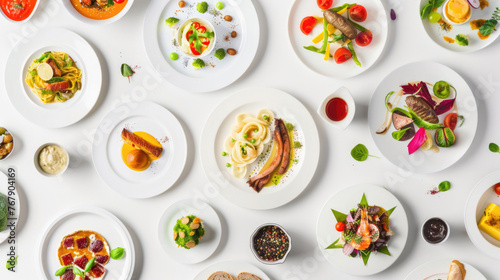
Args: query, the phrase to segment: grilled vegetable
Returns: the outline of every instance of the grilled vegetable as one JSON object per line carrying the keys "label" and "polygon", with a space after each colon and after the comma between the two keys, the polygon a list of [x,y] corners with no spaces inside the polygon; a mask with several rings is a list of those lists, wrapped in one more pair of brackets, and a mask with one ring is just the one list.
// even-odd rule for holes
{"label": "grilled vegetable", "polygon": [[335,28],[339,29],[345,36],[352,40],[356,38],[357,34],[357,30],[352,23],[348,21],[345,17],[342,16],[337,13],[330,10],[325,10],[324,13],[324,17],[328,23],[332,24]]}
{"label": "grilled vegetable", "polygon": [[439,147],[448,147],[452,146],[455,142],[456,138],[454,133],[449,127],[445,127],[437,130],[435,135],[435,139],[436,143]]}
{"label": "grilled vegetable", "polygon": [[408,106],[417,116],[421,118],[425,121],[431,123],[436,124],[440,121],[439,120],[436,113],[432,107],[425,101],[422,98],[414,96],[408,96],[405,101]]}

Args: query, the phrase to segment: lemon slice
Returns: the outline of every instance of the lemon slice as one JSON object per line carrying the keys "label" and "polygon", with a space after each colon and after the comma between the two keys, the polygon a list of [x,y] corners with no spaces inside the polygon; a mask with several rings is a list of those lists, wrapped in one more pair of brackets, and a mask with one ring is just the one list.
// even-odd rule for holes
{"label": "lemon slice", "polygon": [[49,64],[45,63],[42,63],[38,65],[37,69],[38,75],[41,79],[45,81],[50,80],[53,76],[53,70],[51,66]]}
{"label": "lemon slice", "polygon": [[424,150],[430,150],[428,149],[432,148],[433,144],[433,139],[431,134],[427,131],[425,132],[426,134],[426,138],[427,136],[426,140],[421,147]]}

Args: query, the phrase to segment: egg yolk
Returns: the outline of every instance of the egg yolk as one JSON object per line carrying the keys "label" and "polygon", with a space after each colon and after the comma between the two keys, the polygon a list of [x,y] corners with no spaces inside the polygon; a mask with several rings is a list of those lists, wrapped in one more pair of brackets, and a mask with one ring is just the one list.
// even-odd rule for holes
{"label": "egg yolk", "polygon": [[137,149],[133,149],[127,154],[126,159],[126,164],[131,168],[137,170],[143,170],[147,168],[149,166],[150,162],[148,157],[146,153],[141,150]]}

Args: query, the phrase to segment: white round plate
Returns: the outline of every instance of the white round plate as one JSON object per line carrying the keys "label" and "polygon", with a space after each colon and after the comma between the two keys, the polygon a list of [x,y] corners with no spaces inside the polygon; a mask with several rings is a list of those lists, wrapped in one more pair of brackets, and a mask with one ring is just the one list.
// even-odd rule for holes
{"label": "white round plate", "polygon": [[[317,129],[314,121],[308,110],[296,99],[290,95],[280,90],[268,88],[250,88],[241,91],[224,100],[217,106],[208,119],[203,130],[200,145],[202,164],[206,175],[211,182],[216,185],[221,195],[234,204],[245,208],[256,209],[271,209],[284,205],[298,196],[307,186],[315,173],[319,157],[319,138]],[[274,114],[276,118],[281,118],[294,125],[298,133],[297,138],[303,145],[298,151],[298,159],[278,185],[264,188],[259,194],[246,184],[246,180],[233,177],[231,168],[225,167],[229,160],[229,156],[222,156],[224,142],[228,136],[238,114],[243,113],[256,114],[259,109],[269,108]],[[249,172],[255,167],[257,162],[248,167]]]}
{"label": "white round plate", "polygon": [[[448,274],[449,268],[453,260],[451,259],[444,259],[442,260],[430,261],[419,266],[410,273],[404,280],[435,280],[446,279]],[[470,265],[466,263],[462,262],[466,270],[466,276],[464,280],[487,280],[477,269]]]}
{"label": "white round plate", "polygon": [[[440,46],[448,50],[456,52],[473,52],[484,48],[489,45],[499,37],[500,32],[493,31],[488,39],[482,40],[477,36],[478,30],[471,30],[470,22],[460,25],[453,25],[452,30],[448,32],[447,31],[443,31],[438,23],[431,23],[427,18],[422,20],[420,16],[421,9],[430,1],[426,0],[421,0],[418,6],[418,18],[422,23],[425,32],[431,40]],[[490,19],[497,5],[490,3],[489,7],[485,7],[484,10],[471,8],[472,12],[471,21],[475,19]],[[447,36],[454,39],[459,34],[464,34],[469,36],[469,46],[461,46],[455,43],[449,43],[444,40],[442,36]],[[442,11],[444,7],[444,4],[436,11],[441,14],[441,19],[445,20]]]}
{"label": "white round plate", "polygon": [[487,206],[491,203],[495,203],[496,205],[500,205],[500,197],[494,192],[493,185],[500,182],[500,171],[495,171],[481,180],[472,191],[467,200],[465,208],[465,227],[470,239],[479,250],[487,255],[496,259],[500,259],[500,242],[482,231],[478,229],[478,224]]}
{"label": "white round plate", "polygon": [[[18,225],[20,217],[21,209],[21,202],[18,195],[17,184],[15,184],[16,190],[10,195],[11,199],[6,203],[8,204],[14,202],[14,205],[9,205],[9,208],[14,208],[15,210],[13,212],[9,211],[7,215],[8,219],[15,219],[16,225]],[[0,172],[0,191],[8,200],[9,195],[9,191],[12,191],[12,187],[9,183],[9,179],[4,173]],[[3,231],[0,232],[0,244],[7,240],[10,235],[10,231],[7,226]],[[10,221],[14,220],[7,220],[7,225]]]}
{"label": "white round plate", "polygon": [[[116,108],[103,118],[99,125],[93,140],[93,162],[98,173],[107,185],[117,192],[131,198],[146,198],[158,195],[171,187],[181,175],[187,159],[187,142],[182,126],[172,113],[160,105],[150,102],[128,103]],[[121,137],[122,128],[127,128],[133,132],[138,131],[144,131],[156,138],[163,145],[163,152],[160,158],[152,163],[150,167],[143,171],[135,171],[128,168],[122,160],[121,151],[124,142]]]}
{"label": "white round plate", "polygon": [[75,9],[70,1],[71,0],[63,0],[62,2],[65,8],[73,17],[82,22],[87,24],[98,25],[103,25],[112,23],[119,20],[120,19],[127,13],[133,4],[134,0],[128,0],[128,1],[125,7],[116,15],[108,19],[103,20],[99,20],[91,19],[81,14]]}
{"label": "white round plate", "polygon": [[[159,241],[164,250],[171,259],[180,263],[189,264],[198,263],[207,259],[214,253],[220,243],[222,234],[222,229],[220,220],[215,210],[206,203],[197,203],[193,200],[187,199],[175,203],[169,206],[161,216],[158,227],[158,235]],[[188,215],[193,215],[201,219],[205,229],[205,235],[198,245],[189,250],[178,246],[173,239],[173,230],[177,220]]]}
{"label": "white round plate", "polygon": [[47,228],[44,232],[40,243],[39,254],[39,263],[40,271],[44,279],[55,279],[54,275],[55,271],[61,268],[57,254],[58,249],[64,236],[79,230],[91,230],[99,233],[105,238],[111,249],[121,247],[125,249],[125,254],[123,259],[117,260],[112,259],[104,266],[107,272],[105,278],[107,280],[128,280],[132,278],[135,262],[135,250],[133,241],[127,229],[119,219],[109,212],[101,208],[94,206],[85,206],[70,210],[56,218]]}
{"label": "white round plate", "polygon": [[251,264],[243,262],[235,261],[225,261],[223,262],[215,263],[209,266],[204,269],[193,278],[193,280],[206,280],[213,273],[219,271],[223,271],[231,275],[235,280],[238,274],[242,272],[246,272],[251,273],[257,276],[263,280],[270,280],[270,278],[261,270],[255,266]]}
{"label": "white round plate", "polygon": [[[143,32],[146,52],[153,67],[170,83],[180,88],[193,92],[208,92],[223,88],[233,83],[248,69],[256,54],[259,43],[260,33],[258,16],[251,0],[224,0],[225,8],[219,11],[220,15],[214,15],[215,4],[219,0],[208,0],[209,10],[204,15],[196,11],[196,5],[198,1],[188,0],[182,9],[178,7],[178,0],[152,0],[146,13]],[[207,66],[199,70],[195,70],[192,65],[193,59],[184,54],[173,42],[177,36],[177,30],[184,21],[193,17],[205,19],[215,26],[216,42],[211,54],[203,58]],[[234,56],[228,55],[222,60],[215,58],[213,53],[220,48],[234,48],[238,53]],[[165,24],[165,20],[170,17],[175,17],[180,20],[174,27],[170,28]],[[169,56],[174,51],[180,56],[178,60],[172,61]],[[224,15],[231,15],[233,19],[230,23],[223,19]],[[230,34],[233,30],[237,32],[237,38],[231,38]]]}
{"label": "white round plate", "polygon": [[[408,222],[405,210],[402,205],[396,197],[386,189],[374,185],[364,184],[360,184],[343,189],[334,194],[325,204],[319,216],[317,227],[317,240],[321,251],[327,260],[338,269],[347,274],[364,276],[376,274],[388,268],[396,261],[403,251],[408,237]],[[388,210],[396,206],[395,210],[390,217],[390,225],[395,234],[389,241],[388,246],[391,256],[379,253],[371,255],[366,266],[361,258],[352,258],[344,255],[341,249],[325,249],[340,237],[340,233],[335,230],[336,219],[332,213],[331,209],[344,213],[348,213],[352,208],[356,208],[362,197],[364,192],[367,200],[370,205],[376,205]]]}
{"label": "white round plate", "polygon": [[[317,5],[316,1],[306,0],[295,0],[290,11],[288,21],[288,33],[291,46],[301,62],[310,69],[325,76],[342,79],[352,77],[361,74],[375,64],[382,54],[387,42],[388,34],[388,17],[384,6],[381,1],[363,0],[356,1],[356,3],[365,7],[367,11],[367,19],[359,24],[370,30],[373,35],[373,41],[367,47],[360,47],[353,41],[354,49],[362,65],[360,68],[352,59],[341,64],[336,64],[332,57],[329,61],[324,61],[323,55],[304,49],[304,46],[314,45],[320,48],[322,43],[314,44],[311,40],[323,31],[323,24],[318,23],[310,34],[306,36],[300,31],[300,24],[303,18],[314,15],[323,17],[322,11]],[[342,1],[334,1],[334,7],[340,6],[348,2]],[[333,55],[335,49],[332,43],[331,50]]]}
{"label": "white round plate", "polygon": [[[368,112],[368,121],[371,135],[378,148],[387,159],[398,167],[417,173],[434,173],[448,168],[460,159],[466,152],[472,143],[477,129],[478,117],[477,105],[473,94],[466,82],[460,75],[448,67],[438,63],[425,61],[408,64],[396,69],[385,77],[376,88],[371,100]],[[394,130],[392,123],[387,133],[380,135],[375,133],[383,123],[386,109],[384,102],[387,94],[392,91],[398,92],[400,86],[415,81],[425,81],[433,84],[443,79],[455,87],[457,91],[456,105],[458,109],[458,114],[464,116],[465,120],[460,128],[460,120],[455,131],[456,143],[448,148],[440,148],[439,152],[435,153],[430,150],[426,151],[420,149],[409,156],[407,146],[410,141],[397,141],[390,136]],[[452,110],[439,116],[440,123],[442,123],[447,114]],[[405,102],[404,96],[399,103],[399,107],[404,108]],[[430,131],[431,135],[435,136],[434,131]]]}
{"label": "white round plate", "polygon": [[[101,90],[102,76],[100,62],[94,50],[82,37],[68,30],[47,28],[41,30],[32,37],[20,41],[13,49],[7,60],[5,76],[7,94],[12,104],[21,115],[34,124],[48,128],[58,128],[68,126],[77,122],[87,115],[95,105]],[[74,60],[77,66],[82,72],[82,87],[71,100],[61,103],[44,104],[38,97],[25,83],[25,79],[29,65],[46,51],[60,51],[68,53]]]}

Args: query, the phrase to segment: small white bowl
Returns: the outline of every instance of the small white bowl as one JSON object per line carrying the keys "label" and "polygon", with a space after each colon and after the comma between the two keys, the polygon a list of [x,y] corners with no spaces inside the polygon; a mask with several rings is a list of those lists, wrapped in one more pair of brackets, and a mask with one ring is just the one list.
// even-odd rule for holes
{"label": "small white bowl", "polygon": [[[451,229],[449,225],[444,219],[437,217],[434,217],[427,219],[422,225],[420,230],[422,238],[429,244],[434,245],[440,245],[447,241],[451,233]],[[432,243],[426,240],[423,232],[424,226],[429,220],[433,220],[431,219],[438,219],[444,222],[447,228],[447,234],[446,236],[441,242],[437,243]]]}
{"label": "small white bowl", "polygon": [[[201,58],[206,56],[210,54],[215,46],[217,35],[214,27],[213,24],[208,21],[204,19],[198,18],[191,18],[182,23],[177,32],[177,42],[182,53],[193,58]],[[204,25],[210,28],[214,33],[214,37],[208,47],[202,54],[198,55],[194,55],[189,53],[185,53],[181,48],[182,39],[183,31],[186,26],[187,25],[191,23],[192,22],[200,22]]]}
{"label": "small white bowl", "polygon": [[[13,146],[13,147],[10,153],[5,156],[6,157],[0,158],[0,161],[2,161],[6,159],[14,152],[16,144],[15,145],[16,140],[14,135],[7,129],[5,127],[5,130],[8,134],[12,135],[13,141],[12,140]],[[3,137],[2,140],[3,142]]]}
{"label": "small white bowl", "polygon": [[21,21],[16,21],[11,19],[6,15],[4,14],[3,10],[0,9],[0,14],[8,21],[12,23],[24,23],[30,20],[31,18],[35,13],[39,5],[39,3],[43,0],[37,0],[37,1],[34,8],[33,9],[32,13],[25,19]]}
{"label": "small white bowl", "polygon": [[452,25],[456,25],[457,26],[462,25],[469,22],[472,17],[473,8],[471,7],[467,1],[468,0],[465,0],[469,6],[471,12],[469,18],[465,21],[461,23],[456,23],[449,19],[445,11],[446,9],[446,7],[451,0],[447,0],[443,5],[442,14],[445,20]]}
{"label": "small white bowl", "polygon": [[[341,87],[338,89],[328,96],[327,96],[319,107],[317,111],[320,116],[324,120],[328,123],[337,128],[343,130],[351,123],[354,117],[355,113],[355,103],[353,98],[349,90],[345,87]],[[326,113],[326,107],[328,102],[335,97],[343,99],[347,104],[348,108],[348,112],[346,116],[343,120],[339,121],[334,121],[329,118]]]}
{"label": "small white bowl", "polygon": [[[253,232],[250,238],[250,244],[251,250],[254,255],[258,261],[264,264],[271,265],[281,264],[285,262],[286,259],[292,248],[292,240],[290,236],[283,227],[277,224],[273,223],[268,223],[260,226]],[[288,249],[284,256],[280,259],[276,261],[270,261],[262,260],[259,256],[253,245],[253,242],[255,237],[260,230],[267,226],[275,226],[282,230],[287,237],[288,237],[289,245]]]}
{"label": "small white bowl", "polygon": [[70,0],[64,0],[62,2],[67,11],[75,18],[82,22],[93,25],[104,25],[112,23],[118,20],[124,16],[130,9],[133,4],[134,0],[128,0],[128,1],[125,7],[116,15],[108,19],[100,20],[91,19],[79,13],[73,6]]}
{"label": "small white bowl", "polygon": [[[48,143],[41,145],[36,151],[34,155],[34,163],[35,167],[38,171],[41,174],[48,177],[54,177],[62,175],[67,169],[69,165],[70,161],[70,157],[69,154],[66,149],[62,146],[58,144],[54,143]],[[49,174],[44,171],[41,167],[39,163],[39,156],[42,150],[49,145],[53,145],[61,147],[64,151],[65,152],[68,159],[66,165],[62,171],[56,174]]]}

